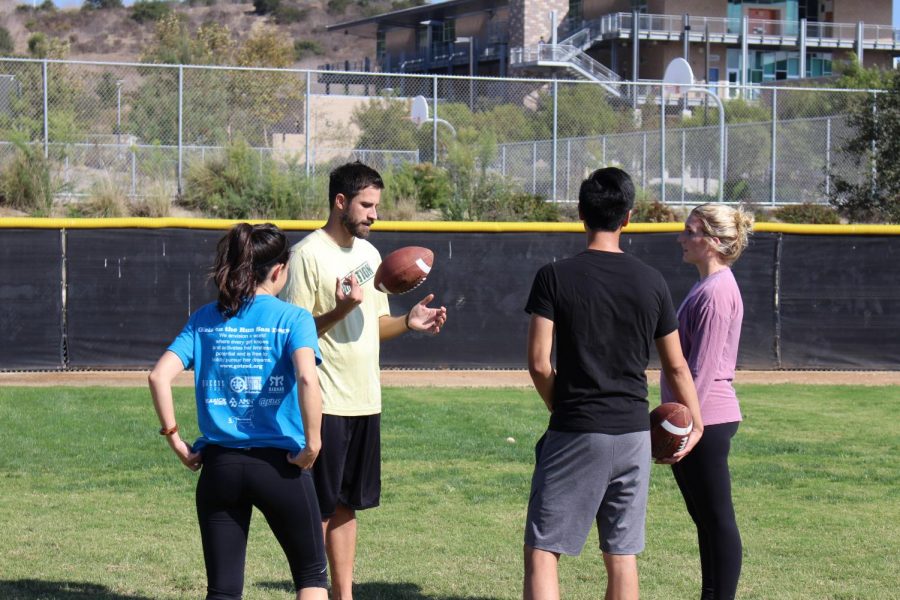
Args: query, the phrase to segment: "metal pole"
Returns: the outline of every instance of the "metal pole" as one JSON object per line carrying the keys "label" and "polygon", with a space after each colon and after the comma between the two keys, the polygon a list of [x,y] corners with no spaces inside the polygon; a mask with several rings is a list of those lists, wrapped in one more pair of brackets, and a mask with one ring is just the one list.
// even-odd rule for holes
{"label": "metal pole", "polygon": [[552,199],[555,203],[557,199],[557,176],[558,154],[558,81],[554,79],[552,88],[553,92],[553,115],[552,148]]}
{"label": "metal pole", "polygon": [[660,89],[661,94],[660,97],[660,159],[661,174],[660,181],[660,202],[665,204],[666,200],[665,175],[666,169],[666,122],[665,124],[666,111],[665,86],[661,84]]}
{"label": "metal pole", "polygon": [[645,191],[647,187],[647,134],[648,133],[644,132],[642,138],[642,161],[641,165],[642,179],[642,187]]}
{"label": "metal pole", "polygon": [[131,152],[131,194],[132,198],[136,196],[136,158],[135,149],[132,145]]}
{"label": "metal pole", "polygon": [[117,92],[117,118],[116,123],[117,144],[121,146],[121,92],[122,80],[116,82]]}
{"label": "metal pole", "polygon": [[569,200],[571,199],[571,183],[570,178],[571,156],[571,139],[567,139],[567,144],[566,169],[566,199]]}
{"label": "metal pole", "polygon": [[307,70],[306,75],[305,106],[305,123],[304,127],[305,137],[305,169],[306,177],[310,178],[311,152],[311,101],[311,72]]}
{"label": "metal pole", "polygon": [[770,182],[770,203],[774,206],[776,198],[776,183],[777,175],[776,171],[777,149],[777,89],[772,89],[771,134],[771,156],[770,171],[771,175]]}
{"label": "metal pole", "polygon": [[438,145],[438,136],[437,132],[438,124],[438,79],[436,75],[433,78],[433,158],[433,164],[437,165]]}
{"label": "metal pole", "polygon": [[[632,11],[632,29],[631,33],[632,49],[632,81],[636,84],[639,78],[639,34],[640,28],[639,17],[640,13],[636,9]],[[637,85],[632,85],[632,108],[636,111],[638,104],[638,97],[639,89]]]}
{"label": "metal pole", "polygon": [[501,173],[505,178],[506,174],[506,146],[505,143],[502,147],[501,156]]}
{"label": "metal pole", "polygon": [[877,105],[878,95],[877,97],[877,91],[873,93],[872,113],[873,117],[873,134],[871,142],[872,165],[871,169],[872,183],[872,193],[873,199],[877,189],[877,149],[878,127],[878,118]]}
{"label": "metal pole", "polygon": [[533,146],[532,175],[533,182],[532,189],[532,194],[536,196],[536,179],[537,171],[536,167],[537,163],[537,141],[533,142]]}
{"label": "metal pole", "polygon": [[48,158],[49,154],[49,131],[48,108],[48,64],[46,59],[42,61],[42,74],[43,96],[43,131],[44,153],[44,159]]}
{"label": "metal pole", "polygon": [[469,36],[469,105],[470,111],[474,112],[474,36]]}
{"label": "metal pole", "polygon": [[825,188],[826,196],[830,196],[830,186],[831,154],[831,117],[826,118],[826,130],[825,153]]}
{"label": "metal pole", "polygon": [[686,133],[684,128],[682,126],[681,133],[681,205],[684,206],[685,202],[685,196],[686,178],[685,174],[686,166],[685,156],[686,144]]}
{"label": "metal pole", "polygon": [[602,164],[605,168],[607,165],[607,136],[605,135],[601,137],[602,145]]}
{"label": "metal pole", "polygon": [[183,153],[183,65],[179,65],[178,70],[178,151],[177,174],[177,190],[179,197],[182,193]]}

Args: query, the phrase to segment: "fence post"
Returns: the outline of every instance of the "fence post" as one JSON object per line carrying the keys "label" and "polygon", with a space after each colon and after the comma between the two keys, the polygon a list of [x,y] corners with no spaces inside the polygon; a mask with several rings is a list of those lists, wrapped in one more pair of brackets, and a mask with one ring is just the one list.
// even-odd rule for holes
{"label": "fence post", "polygon": [[45,160],[49,155],[49,131],[48,108],[48,63],[45,58],[42,62],[42,76],[43,98],[43,134],[44,156]]}
{"label": "fence post", "polygon": [[777,151],[777,89],[772,88],[771,131],[771,152],[770,175],[770,204],[774,206],[776,201],[776,183],[777,173],[776,169]]}
{"label": "fence post", "polygon": [[136,158],[135,147],[132,143],[131,150],[131,196],[132,198],[136,197]]}
{"label": "fence post", "polygon": [[642,182],[642,188],[646,191],[647,183],[647,134],[645,131],[642,136],[642,160],[641,164]]}
{"label": "fence post", "polygon": [[537,161],[537,142],[535,141],[533,142],[532,163],[532,178],[533,182],[532,187],[532,194],[536,196],[536,183],[537,167],[536,169]]}
{"label": "fence post", "polygon": [[506,177],[506,150],[507,148],[505,143],[502,147],[501,158],[501,173],[504,178]]}
{"label": "fence post", "polygon": [[873,134],[871,142],[872,166],[871,171],[872,180],[871,184],[872,190],[872,197],[874,198],[877,191],[877,147],[878,125],[877,100],[878,98],[878,91],[873,91],[872,116],[873,114]]}
{"label": "fence post", "polygon": [[660,203],[666,204],[666,189],[665,185],[666,163],[666,114],[665,85],[660,85],[660,165],[661,169],[660,186]]}
{"label": "fence post", "polygon": [[438,136],[437,132],[438,124],[438,78],[436,74],[433,78],[433,158],[433,164],[437,165],[438,147]]}
{"label": "fence post", "polygon": [[686,150],[686,132],[683,126],[681,132],[681,205],[684,207],[685,201],[686,174],[685,176],[686,164],[685,154]]}
{"label": "fence post", "polygon": [[310,160],[311,154],[310,149],[311,137],[310,133],[311,121],[311,72],[307,70],[306,75],[305,106],[305,122],[304,126],[305,138],[305,169],[306,177],[309,178],[310,174]]}
{"label": "fence post", "polygon": [[826,122],[825,158],[825,188],[826,196],[830,196],[831,158],[831,117],[827,117]]}
{"label": "fence post", "polygon": [[567,139],[566,171],[565,200],[571,200],[571,185],[570,178],[571,156],[571,139]]}
{"label": "fence post", "polygon": [[178,65],[178,150],[177,173],[177,192],[180,197],[182,193],[183,153],[183,65]]}
{"label": "fence post", "polygon": [[555,203],[557,199],[557,172],[558,158],[557,154],[558,150],[558,82],[554,78],[553,85],[553,116],[552,149],[552,199]]}
{"label": "fence post", "polygon": [[601,161],[602,166],[604,167],[608,166],[607,159],[607,136],[603,135],[601,139],[602,148]]}

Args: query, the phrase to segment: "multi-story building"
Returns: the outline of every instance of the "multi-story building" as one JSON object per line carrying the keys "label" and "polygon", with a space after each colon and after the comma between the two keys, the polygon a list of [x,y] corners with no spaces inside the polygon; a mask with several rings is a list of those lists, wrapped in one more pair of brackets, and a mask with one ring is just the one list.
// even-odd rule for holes
{"label": "multi-story building", "polygon": [[900,54],[900,30],[893,29],[891,1],[881,0],[451,0],[335,24],[327,28],[373,39],[366,64],[378,71],[492,76],[549,75],[555,72],[598,81],[623,79],[644,80],[661,79],[665,66],[675,57],[687,57],[700,81],[757,84],[830,75],[833,63],[855,53],[865,66],[892,67],[894,57]]}

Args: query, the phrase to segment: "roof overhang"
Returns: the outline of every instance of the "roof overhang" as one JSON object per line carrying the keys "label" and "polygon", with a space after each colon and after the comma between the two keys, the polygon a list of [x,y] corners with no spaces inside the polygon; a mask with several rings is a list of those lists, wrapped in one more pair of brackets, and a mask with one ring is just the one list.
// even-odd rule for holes
{"label": "roof overhang", "polygon": [[445,2],[423,5],[327,26],[326,31],[333,32],[342,30],[346,33],[350,33],[362,37],[374,37],[379,29],[402,28],[416,28],[425,21],[440,21],[446,19],[453,19],[470,14],[491,11],[508,5],[509,0],[449,0]]}

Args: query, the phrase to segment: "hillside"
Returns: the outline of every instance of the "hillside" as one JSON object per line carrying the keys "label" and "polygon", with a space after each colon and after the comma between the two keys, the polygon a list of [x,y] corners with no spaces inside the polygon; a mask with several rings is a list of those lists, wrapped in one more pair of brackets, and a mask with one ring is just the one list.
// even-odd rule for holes
{"label": "hillside", "polygon": [[[210,21],[228,26],[235,41],[243,40],[259,28],[272,28],[293,41],[301,40],[309,42],[307,46],[316,50],[307,52],[294,66],[298,68],[315,68],[325,63],[341,62],[345,60],[357,61],[374,54],[374,40],[338,33],[325,32],[326,25],[362,16],[392,10],[392,3],[388,0],[331,0],[292,0],[300,21],[288,24],[277,24],[271,16],[256,15],[252,2],[237,2],[233,0],[209,0],[213,5],[172,3],[172,9],[185,16],[193,28]],[[15,43],[15,53],[20,56],[28,56],[28,37],[37,32],[56,38],[68,40],[70,44],[69,59],[96,61],[139,62],[144,48],[154,40],[155,23],[151,21],[140,23],[131,18],[133,8],[118,8],[98,10],[83,10],[79,8],[48,10],[16,10],[22,2],[15,0],[0,0],[0,25],[8,29]],[[326,9],[331,4],[331,13]]]}

